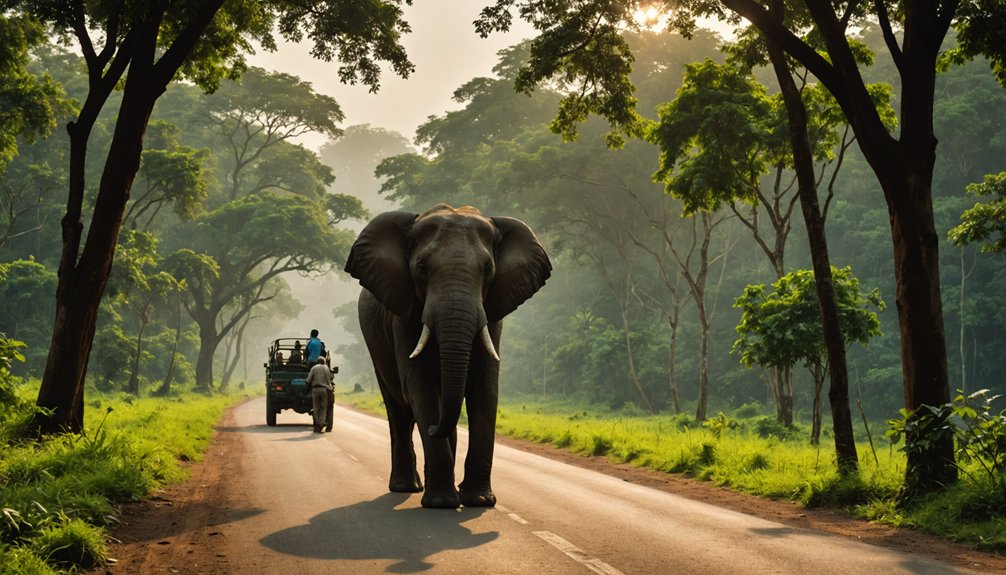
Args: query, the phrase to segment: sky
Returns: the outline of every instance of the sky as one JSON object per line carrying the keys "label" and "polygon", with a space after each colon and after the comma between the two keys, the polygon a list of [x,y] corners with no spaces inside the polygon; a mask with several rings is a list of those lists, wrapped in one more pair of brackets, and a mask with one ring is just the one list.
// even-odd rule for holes
{"label": "sky", "polygon": [[[403,6],[406,21],[410,23],[413,32],[404,36],[402,43],[417,70],[407,79],[401,79],[386,67],[381,79],[381,88],[377,94],[370,93],[366,85],[347,86],[339,83],[337,62],[325,62],[311,58],[308,44],[284,44],[274,53],[261,51],[249,59],[251,65],[294,75],[312,84],[315,91],[336,98],[346,117],[342,127],[365,124],[399,132],[411,141],[416,128],[432,115],[440,115],[459,106],[451,100],[453,92],[464,83],[477,76],[489,76],[497,58],[497,52],[531,35],[531,29],[519,20],[509,33],[496,33],[485,39],[479,38],[472,24],[482,8],[493,0],[414,0],[412,6]],[[305,145],[316,149],[323,142],[306,139]]]}

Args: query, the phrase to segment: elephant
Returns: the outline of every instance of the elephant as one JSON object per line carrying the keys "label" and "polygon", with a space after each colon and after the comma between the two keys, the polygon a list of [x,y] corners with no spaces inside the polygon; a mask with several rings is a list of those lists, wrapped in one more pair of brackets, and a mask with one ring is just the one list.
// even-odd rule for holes
{"label": "elephant", "polygon": [[[371,358],[387,412],[391,443],[390,492],[423,493],[421,504],[425,508],[495,507],[491,478],[498,396],[499,352],[503,318],[538,291],[551,275],[552,263],[532,230],[517,218],[484,216],[477,208],[439,204],[420,214],[398,211],[381,213],[364,227],[352,247],[344,269],[362,285],[358,307],[361,330]],[[454,472],[458,422],[463,401],[468,415],[469,445],[464,464],[464,479],[456,488]],[[425,487],[418,474],[412,432],[418,424],[425,460]]]}

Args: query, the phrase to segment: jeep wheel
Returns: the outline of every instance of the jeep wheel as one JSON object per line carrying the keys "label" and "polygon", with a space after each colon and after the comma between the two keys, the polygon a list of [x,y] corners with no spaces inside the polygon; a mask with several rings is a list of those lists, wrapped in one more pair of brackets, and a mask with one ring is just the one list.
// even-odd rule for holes
{"label": "jeep wheel", "polygon": [[276,426],[276,417],[277,413],[272,406],[267,403],[266,410],[266,422],[268,426]]}

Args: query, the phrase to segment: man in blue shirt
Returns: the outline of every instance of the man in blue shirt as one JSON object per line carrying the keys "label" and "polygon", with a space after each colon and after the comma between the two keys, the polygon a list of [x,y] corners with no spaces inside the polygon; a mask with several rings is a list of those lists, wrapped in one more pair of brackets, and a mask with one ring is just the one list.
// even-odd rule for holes
{"label": "man in blue shirt", "polygon": [[318,338],[319,333],[317,329],[312,329],[310,333],[310,338],[306,345],[306,350],[307,356],[306,360],[308,365],[313,365],[316,361],[318,357],[324,355],[325,349],[324,343]]}

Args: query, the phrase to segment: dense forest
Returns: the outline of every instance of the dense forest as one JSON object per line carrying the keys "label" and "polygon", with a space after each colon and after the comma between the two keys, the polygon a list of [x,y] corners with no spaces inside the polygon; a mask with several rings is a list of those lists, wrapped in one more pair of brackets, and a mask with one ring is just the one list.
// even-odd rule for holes
{"label": "dense forest", "polygon": [[[573,142],[549,129],[566,87],[557,81],[526,96],[513,88],[529,48],[525,43],[501,52],[492,77],[474,78],[455,90],[456,109],[434,116],[418,129],[414,143],[379,126],[349,125],[337,102],[290,75],[254,68],[209,94],[192,83],[172,82],[153,108],[87,367],[87,385],[96,390],[160,395],[179,385],[206,389],[261,383],[258,369],[270,338],[300,336],[320,324],[342,367],[340,378],[369,387],[372,373],[355,325],[355,288],[341,269],[356,231],[372,215],[392,207],[419,212],[439,202],[479,207],[485,214],[514,216],[530,224],[551,254],[555,269],[547,287],[506,321],[500,393],[559,396],[645,412],[712,414],[751,404],[788,422],[819,418],[826,365],[811,290],[803,280],[812,264],[791,162],[779,135],[785,132],[785,114],[774,78],[765,68],[746,69],[725,51],[718,35],[699,29],[692,39],[643,31],[626,35],[636,57],[632,74],[640,114],[660,129],[617,145],[603,120],[586,119]],[[935,117],[939,145],[932,194],[940,245],[944,321],[952,388],[1006,392],[1006,255],[975,242],[958,245],[949,238],[985,186],[994,189],[1006,157],[1006,127],[997,111],[1006,108],[1006,93],[981,60],[950,67],[938,78]],[[34,39],[26,67],[44,86],[49,125],[22,134],[0,167],[0,332],[28,344],[19,374],[40,377],[49,354],[68,180],[69,143],[62,129],[85,101],[88,82],[83,60],[41,36]],[[836,107],[824,94],[812,95],[816,171],[841,307],[864,323],[854,336],[851,318],[846,327],[851,394],[873,422],[893,417],[904,404],[888,214],[875,177]],[[877,104],[896,132],[899,106],[894,63],[879,58],[864,73],[876,87]],[[108,105],[95,122],[86,172],[95,175],[114,134],[117,105]],[[791,306],[809,296],[807,310],[783,317],[758,317],[772,301]],[[770,331],[783,338],[784,359],[762,348]],[[87,178],[84,211],[92,210],[99,179]],[[865,28],[861,39],[867,47],[881,48],[881,33]],[[318,151],[302,144],[308,133],[328,139]],[[19,103],[1,98],[3,118],[15,116]],[[692,193],[712,180],[721,192],[706,197]]]}

